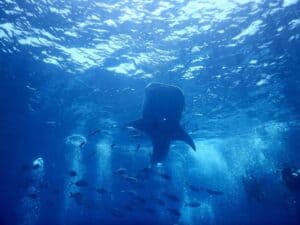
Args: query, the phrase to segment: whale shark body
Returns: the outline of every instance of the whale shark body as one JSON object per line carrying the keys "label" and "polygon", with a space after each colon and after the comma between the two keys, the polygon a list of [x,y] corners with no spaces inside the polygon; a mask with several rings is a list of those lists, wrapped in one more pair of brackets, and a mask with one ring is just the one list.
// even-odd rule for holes
{"label": "whale shark body", "polygon": [[180,88],[172,85],[168,85],[160,83],[150,83],[145,89],[145,94],[142,111],[142,118],[131,122],[126,127],[132,127],[143,132],[149,136],[152,142],[153,150],[151,161],[153,163],[162,162],[166,157],[172,140],[179,140],[184,142],[190,146],[193,150],[197,150],[192,139],[180,125],[180,122],[184,105],[184,96]]}

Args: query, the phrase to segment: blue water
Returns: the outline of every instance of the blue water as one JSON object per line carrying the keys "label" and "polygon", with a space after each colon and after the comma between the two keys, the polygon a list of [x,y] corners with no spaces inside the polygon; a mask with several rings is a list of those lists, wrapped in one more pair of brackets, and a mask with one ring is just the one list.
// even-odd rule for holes
{"label": "blue water", "polygon": [[[281,171],[285,164],[300,169],[300,50],[300,4],[298,0],[118,0],[0,0],[0,7],[0,225],[10,225],[157,224],[197,225],[202,224],[300,224],[300,202],[299,191],[291,191],[283,181]],[[173,142],[168,155],[164,161],[149,168],[152,148],[149,138],[140,132],[124,129],[124,124],[140,117],[145,87],[152,81],[179,86],[184,93],[185,101],[182,124],[194,140],[197,148],[196,153],[182,142]]]}

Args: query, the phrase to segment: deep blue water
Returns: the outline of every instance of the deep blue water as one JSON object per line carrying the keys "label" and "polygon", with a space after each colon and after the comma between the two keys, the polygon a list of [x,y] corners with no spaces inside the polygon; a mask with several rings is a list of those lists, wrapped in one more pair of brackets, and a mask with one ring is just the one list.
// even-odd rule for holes
{"label": "deep blue water", "polygon": [[[291,192],[281,174],[284,167],[300,169],[300,4],[298,0],[118,0],[0,0],[0,7],[0,193],[0,225],[33,225],[52,224],[56,225],[111,224],[174,224],[187,225],[210,224],[300,224],[300,188]],[[168,155],[164,161],[149,168],[152,148],[149,138],[140,132],[124,129],[124,124],[140,117],[145,87],[151,82],[158,82],[175,85],[181,88],[185,97],[185,107],[181,123],[194,140],[197,148],[196,153],[181,142],[173,142]]]}

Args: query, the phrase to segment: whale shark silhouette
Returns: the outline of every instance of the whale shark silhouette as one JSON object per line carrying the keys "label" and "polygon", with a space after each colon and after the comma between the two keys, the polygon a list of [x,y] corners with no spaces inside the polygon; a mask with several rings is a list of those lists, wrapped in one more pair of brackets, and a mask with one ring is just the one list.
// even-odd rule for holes
{"label": "whale shark silhouette", "polygon": [[180,125],[180,122],[184,105],[184,96],[180,88],[172,85],[168,85],[160,83],[151,83],[145,87],[145,94],[142,111],[142,118],[131,122],[126,125],[128,127],[132,127],[143,132],[149,136],[152,142],[153,150],[151,162],[155,163],[163,161],[167,156],[171,141],[176,140],[182,141],[189,145],[193,150],[197,150],[192,139]]}

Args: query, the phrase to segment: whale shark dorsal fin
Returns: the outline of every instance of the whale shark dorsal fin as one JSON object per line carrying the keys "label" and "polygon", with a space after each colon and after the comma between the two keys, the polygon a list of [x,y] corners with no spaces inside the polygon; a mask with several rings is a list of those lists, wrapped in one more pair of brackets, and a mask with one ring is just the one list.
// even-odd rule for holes
{"label": "whale shark dorsal fin", "polygon": [[196,151],[196,147],[194,142],[193,140],[185,130],[180,126],[178,126],[174,131],[173,139],[175,140],[179,140],[184,142],[190,146],[194,151]]}

